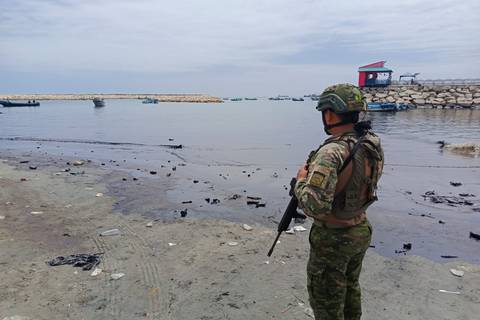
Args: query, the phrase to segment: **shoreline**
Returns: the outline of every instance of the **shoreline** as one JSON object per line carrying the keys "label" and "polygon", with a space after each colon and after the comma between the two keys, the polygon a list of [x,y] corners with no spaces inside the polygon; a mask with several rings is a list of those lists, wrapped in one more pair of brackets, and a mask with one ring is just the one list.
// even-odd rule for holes
{"label": "shoreline", "polygon": [[200,94],[156,94],[152,93],[146,94],[95,94],[90,94],[8,94],[0,95],[0,100],[37,100],[41,101],[56,100],[91,100],[95,98],[110,99],[144,99],[146,98],[157,99],[161,102],[181,102],[204,103],[223,103],[222,99],[213,96]]}
{"label": "shoreline", "polygon": [[[0,207],[3,218],[0,222],[0,301],[1,318],[17,315],[35,319],[81,319],[85,318],[122,319],[259,319],[272,318],[309,319],[305,269],[308,256],[308,232],[283,235],[271,259],[267,259],[266,252],[275,234],[275,228],[252,223],[253,231],[244,230],[241,223],[215,218],[182,218],[177,214],[168,222],[141,215],[133,208],[127,213],[120,213],[114,208],[121,198],[109,189],[110,181],[121,181],[127,174],[114,168],[102,167],[89,162],[79,166],[69,165],[70,171],[65,172],[65,162],[41,163],[33,170],[20,163],[17,158],[0,159]],[[418,256],[383,257],[369,250],[365,259],[362,277],[364,319],[472,319],[476,317],[480,293],[480,266],[459,261],[437,263]],[[89,272],[69,266],[49,267],[44,262],[61,254],[103,252],[100,276],[94,277]],[[118,227],[121,235],[101,238],[99,232]],[[158,200],[168,213],[172,209],[160,193]],[[463,270],[465,277],[455,277],[449,272],[451,268]],[[126,274],[121,280],[111,280],[111,274],[120,272]],[[438,290],[461,293],[446,293]]]}

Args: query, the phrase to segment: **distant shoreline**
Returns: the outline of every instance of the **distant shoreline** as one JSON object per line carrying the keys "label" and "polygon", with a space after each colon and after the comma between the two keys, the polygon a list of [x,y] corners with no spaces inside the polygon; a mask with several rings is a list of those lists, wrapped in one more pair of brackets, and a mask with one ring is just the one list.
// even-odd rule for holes
{"label": "distant shoreline", "polygon": [[93,98],[112,99],[141,99],[150,98],[157,99],[161,102],[181,102],[204,103],[220,103],[224,101],[217,97],[200,94],[92,94],[87,94],[12,94],[0,95],[0,100],[92,100]]}

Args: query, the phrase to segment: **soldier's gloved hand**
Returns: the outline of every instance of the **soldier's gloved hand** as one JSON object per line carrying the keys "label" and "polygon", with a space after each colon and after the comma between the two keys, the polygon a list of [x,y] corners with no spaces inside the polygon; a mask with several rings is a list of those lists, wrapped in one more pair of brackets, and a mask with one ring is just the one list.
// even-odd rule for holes
{"label": "soldier's gloved hand", "polygon": [[304,165],[300,167],[297,173],[297,180],[304,179],[306,179],[308,174],[307,168],[307,164],[304,164]]}

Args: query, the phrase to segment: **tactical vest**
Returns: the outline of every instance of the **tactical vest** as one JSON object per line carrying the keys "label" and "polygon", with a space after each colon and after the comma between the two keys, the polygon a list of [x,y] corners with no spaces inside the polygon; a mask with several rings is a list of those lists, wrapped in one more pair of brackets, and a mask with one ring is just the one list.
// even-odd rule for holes
{"label": "tactical vest", "polygon": [[[383,169],[383,164],[384,160],[379,138],[372,133],[368,132],[363,136],[359,137],[347,134],[327,140],[320,148],[327,144],[336,143],[346,145],[349,151],[345,158],[344,165],[338,170],[337,175],[339,179],[344,178],[348,178],[344,187],[340,190],[337,189],[333,201],[331,214],[336,218],[342,220],[349,220],[362,213],[374,202],[378,200],[377,195],[377,185]],[[352,169],[350,177],[341,176],[343,171],[347,168],[350,163]],[[369,171],[369,176],[365,173]]]}

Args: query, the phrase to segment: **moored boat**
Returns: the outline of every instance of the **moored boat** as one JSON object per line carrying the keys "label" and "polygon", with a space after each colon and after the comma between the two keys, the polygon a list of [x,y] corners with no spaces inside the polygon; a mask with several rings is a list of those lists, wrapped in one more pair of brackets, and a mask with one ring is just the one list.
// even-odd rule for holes
{"label": "moored boat", "polygon": [[105,106],[105,102],[104,99],[99,98],[95,98],[91,101],[93,101],[94,105],[97,109],[99,107],[103,107]]}
{"label": "moored boat", "polygon": [[301,98],[292,98],[292,101],[304,101],[304,99],[300,97]]}
{"label": "moored boat", "polygon": [[230,101],[241,101],[244,99],[242,98],[231,98]]}
{"label": "moored boat", "polygon": [[1,100],[0,103],[3,107],[36,107],[40,106],[40,103],[35,101],[36,100],[25,102],[14,102],[7,100]]}
{"label": "moored boat", "polygon": [[159,100],[154,98],[146,98],[141,102],[144,104],[158,104]]}
{"label": "moored boat", "polygon": [[245,100],[248,101],[254,101],[258,99],[256,97],[250,98],[246,97]]}

